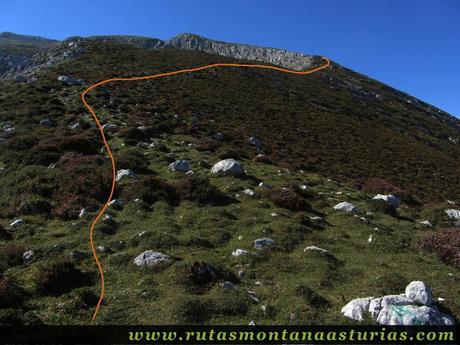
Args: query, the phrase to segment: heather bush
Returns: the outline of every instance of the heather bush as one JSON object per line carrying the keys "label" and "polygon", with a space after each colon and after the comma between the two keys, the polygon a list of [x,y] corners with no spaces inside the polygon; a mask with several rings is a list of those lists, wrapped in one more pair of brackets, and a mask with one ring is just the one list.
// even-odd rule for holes
{"label": "heather bush", "polygon": [[301,194],[299,190],[293,187],[286,187],[284,188],[274,188],[269,190],[265,192],[265,195],[278,206],[288,209],[292,211],[305,211],[310,210],[310,206],[305,199]]}
{"label": "heather bush", "polygon": [[135,180],[123,186],[122,189],[121,195],[124,200],[130,201],[136,199],[140,199],[149,204],[162,200],[167,202],[172,205],[176,205],[179,199],[176,192],[175,188],[158,178],[153,176],[146,176]]}
{"label": "heather bush", "polygon": [[0,254],[0,265],[4,267],[4,268],[8,267],[21,265],[23,262],[23,253],[25,252],[25,248],[22,244],[16,243],[8,243],[1,249]]}
{"label": "heather bush", "polygon": [[419,249],[424,252],[436,254],[442,261],[457,268],[460,268],[460,232],[458,228],[448,228],[437,231],[428,233],[420,242]]}
{"label": "heather bush", "polygon": [[37,289],[41,292],[47,294],[57,295],[68,292],[75,288],[90,285],[92,282],[90,275],[82,272],[76,268],[73,262],[65,259],[61,259],[47,266],[40,267],[36,279]]}
{"label": "heather bush", "polygon": [[53,213],[57,216],[67,219],[76,217],[82,208],[94,209],[99,207],[102,202],[106,201],[110,191],[112,174],[110,164],[101,157],[96,155],[92,156],[84,156],[80,154],[69,153],[62,156],[56,165],[56,182],[57,186],[56,190],[53,194],[53,199],[55,206]]}
{"label": "heather bush", "polygon": [[142,151],[136,148],[130,148],[116,155],[116,161],[117,169],[130,169],[137,172],[141,172],[146,170],[148,166],[148,161]]}
{"label": "heather bush", "polygon": [[178,181],[175,186],[176,191],[181,200],[185,200],[194,201],[201,205],[208,203],[218,203],[224,201],[226,198],[224,194],[220,192],[217,188],[210,183],[209,179],[201,177],[195,176],[188,176]]}
{"label": "heather bush", "polygon": [[24,297],[23,291],[6,277],[0,276],[0,309],[7,308],[12,308],[20,306]]}
{"label": "heather bush", "polygon": [[0,224],[0,240],[10,240],[12,239],[12,235],[11,234],[4,226]]}

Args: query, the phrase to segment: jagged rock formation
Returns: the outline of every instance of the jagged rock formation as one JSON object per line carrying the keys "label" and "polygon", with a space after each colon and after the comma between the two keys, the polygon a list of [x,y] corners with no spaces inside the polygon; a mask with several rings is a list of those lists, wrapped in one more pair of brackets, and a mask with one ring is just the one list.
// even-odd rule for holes
{"label": "jagged rock formation", "polygon": [[[6,79],[18,76],[30,77],[35,72],[44,67],[54,66],[66,59],[75,58],[85,51],[81,44],[85,41],[93,41],[101,43],[126,44],[140,48],[155,49],[164,49],[171,48],[176,49],[193,50],[240,59],[256,61],[282,66],[289,69],[300,70],[309,68],[313,62],[313,56],[288,51],[279,49],[262,47],[244,44],[230,43],[208,39],[197,35],[187,33],[178,35],[168,40],[134,36],[92,36],[85,38],[77,36],[69,38],[61,42],[38,37],[22,36],[3,32],[0,36],[0,79]],[[8,47],[6,42],[21,43],[29,48],[30,54],[16,54],[10,50],[11,43]]]}

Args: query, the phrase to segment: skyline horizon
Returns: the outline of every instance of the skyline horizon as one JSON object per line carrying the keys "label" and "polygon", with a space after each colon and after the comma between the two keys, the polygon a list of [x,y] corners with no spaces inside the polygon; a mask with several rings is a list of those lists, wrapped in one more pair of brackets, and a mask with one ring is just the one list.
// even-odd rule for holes
{"label": "skyline horizon", "polygon": [[234,0],[230,3],[222,1],[217,5],[213,0],[201,0],[199,4],[179,0],[163,1],[139,0],[133,3],[114,1],[69,0],[64,3],[56,0],[46,0],[36,3],[23,0],[0,3],[0,30],[61,40],[73,36],[110,35],[127,35],[149,37],[165,40],[181,33],[192,33],[214,40],[276,48],[311,55],[325,56],[345,67],[361,73],[445,111],[455,117],[460,118],[459,88],[457,79],[460,74],[460,45],[454,44],[460,34],[460,28],[457,23],[460,12],[460,3],[454,0],[435,2],[427,0],[409,0],[402,2],[395,0],[381,0],[373,2],[362,0],[339,1],[331,0],[322,4],[310,1],[292,0],[282,7],[277,0],[255,1]]}

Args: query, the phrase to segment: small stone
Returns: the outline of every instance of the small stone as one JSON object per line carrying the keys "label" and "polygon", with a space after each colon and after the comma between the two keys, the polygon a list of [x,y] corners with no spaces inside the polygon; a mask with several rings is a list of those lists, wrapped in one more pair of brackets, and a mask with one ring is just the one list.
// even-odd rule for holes
{"label": "small stone", "polygon": [[304,247],[304,252],[311,251],[317,251],[325,254],[329,253],[328,251],[319,247],[315,246],[309,246],[305,248]]}
{"label": "small stone", "polygon": [[276,243],[273,239],[267,238],[259,238],[261,239],[256,239],[254,242],[254,248],[259,249],[261,249],[265,247],[275,245]]}
{"label": "small stone", "polygon": [[18,227],[26,223],[24,221],[23,219],[17,219],[13,221],[10,225],[11,229],[12,228]]}
{"label": "small stone", "polygon": [[191,170],[191,169],[189,161],[185,160],[177,160],[169,165],[169,170],[173,172],[184,172],[186,173]]}
{"label": "small stone", "polygon": [[32,259],[34,255],[34,251],[33,250],[29,250],[25,252],[24,252],[22,256],[24,261],[28,261]]}

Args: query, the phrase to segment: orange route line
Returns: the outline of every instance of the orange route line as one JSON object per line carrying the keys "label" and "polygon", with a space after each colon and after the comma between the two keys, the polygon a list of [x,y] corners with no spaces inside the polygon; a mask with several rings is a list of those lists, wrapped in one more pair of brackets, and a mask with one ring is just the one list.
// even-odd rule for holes
{"label": "orange route line", "polygon": [[90,228],[90,244],[93,256],[99,272],[101,286],[99,299],[92,316],[92,321],[96,320],[97,315],[100,309],[101,304],[105,296],[105,281],[103,268],[96,251],[94,243],[94,230],[95,226],[108,207],[115,191],[116,179],[116,167],[115,160],[107,140],[102,126],[93,108],[88,103],[85,96],[91,91],[98,87],[112,82],[125,81],[138,81],[152,79],[174,75],[200,71],[212,68],[223,67],[241,67],[263,69],[268,69],[298,75],[307,75],[324,69],[330,66],[330,62],[329,58],[321,57],[325,64],[315,68],[305,71],[296,71],[274,66],[254,64],[220,63],[211,64],[193,68],[177,70],[169,72],[137,77],[122,77],[107,79],[93,84],[84,90],[81,95],[81,100],[93,117],[95,122],[98,127],[106,149],[111,161],[112,169],[112,179],[111,190],[107,200],[92,222]]}

